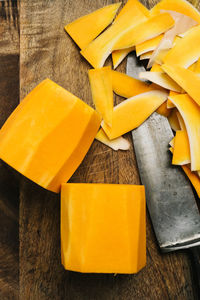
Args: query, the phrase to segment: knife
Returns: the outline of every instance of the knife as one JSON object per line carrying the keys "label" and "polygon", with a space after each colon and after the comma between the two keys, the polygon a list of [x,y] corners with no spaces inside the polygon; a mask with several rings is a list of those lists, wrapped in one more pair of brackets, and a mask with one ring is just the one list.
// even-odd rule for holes
{"label": "knife", "polygon": [[[154,112],[140,127],[132,131],[132,136],[141,182],[145,185],[148,211],[149,211],[157,241],[162,252],[168,252],[180,249],[194,247],[200,245],[200,215],[191,185],[180,167],[173,166],[171,162],[171,155],[168,150],[170,141],[174,136],[171,128],[169,124],[168,119]],[[139,62],[134,52],[128,55],[127,64],[127,69],[126,73],[134,78],[139,79],[139,73],[145,71],[144,65]],[[196,275],[200,277],[200,266],[198,257],[196,252],[194,259],[196,271]],[[198,246],[195,251],[199,251]]]}

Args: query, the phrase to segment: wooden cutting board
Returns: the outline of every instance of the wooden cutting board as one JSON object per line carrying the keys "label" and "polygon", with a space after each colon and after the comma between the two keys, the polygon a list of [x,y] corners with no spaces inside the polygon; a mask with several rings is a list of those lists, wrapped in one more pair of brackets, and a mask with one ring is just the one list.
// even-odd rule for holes
{"label": "wooden cutting board", "polygon": [[[147,214],[147,266],[138,275],[84,274],[65,271],[61,264],[60,257],[60,205],[59,196],[45,190],[21,176],[17,175],[6,166],[1,164],[1,171],[5,168],[8,178],[0,175],[0,187],[6,182],[12,181],[15,175],[20,182],[9,186],[12,192],[3,198],[4,202],[11,202],[16,198],[20,200],[19,219],[19,239],[20,243],[19,254],[19,287],[20,299],[88,299],[189,299],[194,299],[189,257],[183,252],[160,255],[150,221]],[[73,93],[92,106],[92,101],[87,72],[90,67],[80,54],[77,46],[64,31],[63,26],[79,17],[114,1],[103,0],[20,0],[20,98],[22,99],[42,80],[48,77]],[[107,183],[117,183],[136,184],[140,183],[133,147],[127,152],[115,152],[97,141],[94,142],[83,162],[71,179],[70,182]],[[7,89],[5,101],[0,104],[1,112],[7,112],[6,118],[9,114],[6,108],[7,102],[12,102],[12,109],[16,105],[18,78],[16,74],[15,96],[9,97],[9,88]],[[0,70],[0,81],[13,82],[14,71],[4,70],[4,74]],[[7,228],[13,232],[7,242],[4,254],[9,247],[11,238],[16,235],[12,229]],[[10,277],[7,284],[13,287],[14,278]],[[13,63],[9,63],[13,69],[17,73],[18,66]],[[119,67],[119,71],[125,71],[125,63]],[[143,3],[154,5],[155,1],[143,1]],[[0,290],[6,286],[2,284],[0,272]],[[9,18],[4,18],[5,25],[10,23]],[[7,222],[5,217],[1,223],[3,227]],[[130,133],[125,136],[132,143]],[[115,103],[119,103],[120,97],[115,97]],[[2,1],[6,4],[11,6],[11,1]],[[3,61],[13,61],[6,57]],[[10,299],[17,299],[16,294]],[[5,273],[3,283],[7,280]],[[10,31],[9,26],[5,30]],[[3,211],[2,205],[0,211]]]}

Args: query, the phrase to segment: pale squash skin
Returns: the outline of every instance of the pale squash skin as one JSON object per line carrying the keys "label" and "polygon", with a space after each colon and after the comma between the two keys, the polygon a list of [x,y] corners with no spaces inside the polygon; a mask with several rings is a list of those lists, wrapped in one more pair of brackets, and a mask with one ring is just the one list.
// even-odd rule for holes
{"label": "pale squash skin", "polygon": [[61,190],[61,251],[62,263],[67,270],[91,273],[128,273],[126,274],[136,273],[144,267],[146,263],[146,238],[145,203],[145,195],[144,186],[134,185],[108,184],[76,184],[70,183],[68,184],[63,184]]}
{"label": "pale squash skin", "polygon": [[85,156],[99,128],[101,120],[99,114],[81,100],[47,78],[37,86],[33,91],[29,93],[7,120],[1,129],[0,134],[0,158],[25,176],[41,186],[54,192],[60,192],[61,183],[65,182],[70,178]]}

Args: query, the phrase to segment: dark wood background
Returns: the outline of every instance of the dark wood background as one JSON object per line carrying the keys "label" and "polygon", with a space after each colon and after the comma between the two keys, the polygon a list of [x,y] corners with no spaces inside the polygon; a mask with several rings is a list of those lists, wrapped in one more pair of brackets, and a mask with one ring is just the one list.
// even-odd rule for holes
{"label": "dark wood background", "polygon": [[[193,283],[191,262],[187,252],[182,251],[163,255],[160,254],[148,215],[147,216],[147,265],[138,275],[130,275],[82,274],[65,271],[60,263],[60,209],[59,196],[46,191],[23,177],[1,162],[0,169],[0,299],[28,299],[39,300],[54,299],[58,300],[69,299],[127,299],[164,299],[197,299],[195,287]],[[0,108],[1,112],[0,119],[1,126],[20,100],[44,78],[48,77],[78,96],[92,106],[92,102],[87,73],[90,66],[79,54],[79,50],[63,29],[64,25],[81,16],[105,5],[116,1],[106,0],[30,0],[13,1],[0,1]],[[72,182],[97,182],[139,184],[139,177],[133,147],[127,152],[115,152],[100,143],[95,141],[81,165],[70,180]],[[125,63],[117,69],[125,72]],[[146,1],[147,6],[155,4],[155,1]],[[115,103],[119,102],[121,98],[115,97]],[[128,133],[126,137],[131,141],[131,137]]]}

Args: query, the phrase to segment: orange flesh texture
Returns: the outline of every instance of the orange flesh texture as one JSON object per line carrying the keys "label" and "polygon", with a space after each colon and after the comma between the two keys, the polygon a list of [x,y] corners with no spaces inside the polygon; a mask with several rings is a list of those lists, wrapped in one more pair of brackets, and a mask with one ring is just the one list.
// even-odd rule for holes
{"label": "orange flesh texture", "polygon": [[190,148],[187,132],[183,130],[178,130],[177,132],[176,130],[176,135],[174,144],[174,148],[173,155],[172,164],[177,165],[183,165],[187,164],[191,162],[190,155]]}
{"label": "orange flesh texture", "polygon": [[163,65],[162,68],[174,81],[178,84],[195,100],[198,105],[200,105],[200,94],[199,90],[200,82],[200,77],[195,73],[189,70],[176,65],[172,66],[173,65]]}
{"label": "orange flesh texture", "polygon": [[113,103],[113,94],[112,85],[111,68],[109,67],[102,67],[104,68],[96,69],[92,69],[88,71],[93,101],[95,105],[96,109],[106,123],[110,126],[112,125]]}
{"label": "orange flesh texture", "polygon": [[104,121],[102,123],[102,127],[109,138],[109,139],[113,139],[122,135],[136,128],[142,124],[161,104],[167,100],[168,93],[163,91],[156,90],[144,93],[125,100],[118,105],[114,107],[113,116],[113,120],[112,127],[107,126]]}
{"label": "orange flesh texture", "polygon": [[[140,2],[136,0],[129,0],[122,10],[121,14],[113,24],[105,31],[93,41],[85,48],[80,52],[90,64],[95,68],[99,68],[103,66],[107,58],[111,53],[114,49],[114,45],[125,32],[131,28],[136,26],[147,19],[147,15],[146,17],[144,13],[145,10]],[[127,5],[129,9],[125,9]],[[123,14],[122,11],[124,10],[126,11]]]}
{"label": "orange flesh texture", "polygon": [[61,192],[61,243],[62,263],[67,270],[82,272],[97,273],[136,273],[146,265],[146,245],[145,212],[145,194],[143,186],[130,185],[94,184],[63,184]]}
{"label": "orange flesh texture", "polygon": [[168,13],[165,13],[158,15],[151,18],[138,25],[133,28],[131,28],[116,42],[114,46],[114,50],[122,49],[132,47],[142,43],[155,37],[160,35],[161,34],[166,31],[174,25],[174,21],[172,17]]}
{"label": "orange flesh texture", "polygon": [[89,14],[84,16],[77,19],[71,23],[66,25],[65,28],[66,31],[72,38],[79,47],[79,48],[83,49],[99,35],[113,20],[121,4],[121,1],[120,3],[112,4],[99,9]]}
{"label": "orange flesh texture", "polygon": [[186,127],[189,140],[190,147],[191,165],[191,169],[192,171],[196,171],[200,170],[200,155],[199,157],[200,149],[200,111],[199,107],[193,99],[186,94],[182,94],[182,95],[173,96],[171,97],[171,101],[175,104],[183,119]]}
{"label": "orange flesh texture", "polygon": [[[95,111],[82,101],[67,91],[50,80],[46,79],[41,83],[30,93],[25,98],[11,115],[3,126],[0,133],[0,158],[28,178],[45,188],[55,192],[59,192],[61,183],[67,181],[72,175],[86,154],[98,130],[101,120],[99,116]],[[72,163],[71,158],[76,151],[79,154],[74,157]],[[84,140],[83,136],[88,136]]]}

